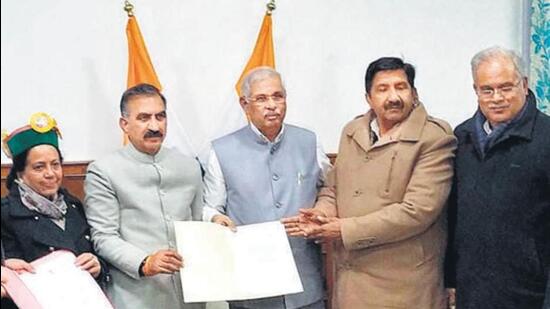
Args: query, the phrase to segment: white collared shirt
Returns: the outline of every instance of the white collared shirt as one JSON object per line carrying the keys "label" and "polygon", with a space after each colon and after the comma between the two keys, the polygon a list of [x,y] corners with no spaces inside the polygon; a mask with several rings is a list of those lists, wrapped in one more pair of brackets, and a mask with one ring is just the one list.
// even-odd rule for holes
{"label": "white collared shirt", "polygon": [[[371,138],[373,141],[376,140],[376,141],[380,140],[380,130],[376,117],[373,117],[370,122],[370,127],[372,135]],[[375,142],[373,142],[374,145]]]}
{"label": "white collared shirt", "polygon": [[485,132],[486,132],[488,136],[489,135],[492,133],[493,129],[492,129],[490,124],[489,121],[486,120],[483,125],[483,128]]}
{"label": "white collared shirt", "polygon": [[369,124],[371,132],[371,140],[374,141],[371,145],[377,145],[385,143],[388,141],[395,140],[399,137],[400,132],[400,128],[401,122],[397,123],[388,131],[382,136],[380,132],[380,127],[376,117],[372,117]]}

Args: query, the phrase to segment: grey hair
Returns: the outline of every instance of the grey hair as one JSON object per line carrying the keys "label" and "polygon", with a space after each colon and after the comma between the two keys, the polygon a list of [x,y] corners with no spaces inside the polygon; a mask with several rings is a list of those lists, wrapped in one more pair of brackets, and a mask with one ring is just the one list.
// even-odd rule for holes
{"label": "grey hair", "polygon": [[122,117],[128,117],[129,115],[127,107],[129,101],[133,98],[139,96],[153,96],[158,95],[162,99],[165,109],[167,103],[166,99],[162,93],[154,86],[149,84],[142,83],[134,86],[126,90],[123,94],[120,101],[120,111]]}
{"label": "grey hair", "polygon": [[498,46],[494,46],[483,50],[474,55],[471,61],[472,76],[476,77],[475,76],[476,72],[480,64],[496,57],[504,57],[511,60],[514,65],[516,72],[520,78],[527,77],[527,72],[526,67],[523,60],[518,55],[515,51]]}
{"label": "grey hair", "polygon": [[282,88],[286,95],[286,92],[281,76],[277,71],[270,67],[265,66],[261,66],[253,69],[245,76],[241,85],[241,95],[245,97],[249,97],[250,93],[251,85],[256,82],[262,80],[270,78],[278,78],[281,82]]}

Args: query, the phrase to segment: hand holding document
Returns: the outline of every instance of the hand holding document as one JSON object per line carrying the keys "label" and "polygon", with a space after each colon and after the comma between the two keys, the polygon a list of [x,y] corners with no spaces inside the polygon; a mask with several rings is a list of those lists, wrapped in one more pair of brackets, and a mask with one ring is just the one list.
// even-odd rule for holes
{"label": "hand holding document", "polygon": [[4,269],[8,277],[5,287],[10,296],[20,309],[67,309],[71,308],[88,309],[112,309],[112,306],[100,288],[90,274],[75,265],[76,258],[74,254],[68,251],[57,251],[36,260],[31,263],[34,269],[34,273],[26,272],[18,274],[14,271],[8,269]]}
{"label": "hand holding document", "polygon": [[181,221],[175,223],[175,228],[178,251],[184,258],[184,266],[181,272],[181,277],[185,302],[195,302],[251,299],[303,292],[303,288],[283,225],[277,221],[236,227],[237,231],[233,232],[228,228],[217,224],[202,222]]}

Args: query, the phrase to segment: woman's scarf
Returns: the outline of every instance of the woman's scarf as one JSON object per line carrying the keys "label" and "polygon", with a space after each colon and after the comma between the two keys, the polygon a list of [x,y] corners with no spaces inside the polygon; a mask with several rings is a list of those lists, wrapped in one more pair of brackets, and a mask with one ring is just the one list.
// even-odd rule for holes
{"label": "woman's scarf", "polygon": [[47,217],[52,218],[50,219],[64,230],[64,218],[67,211],[67,206],[65,202],[63,194],[57,193],[53,200],[50,200],[35,191],[29,186],[19,179],[15,181],[18,185],[22,203],[30,210],[35,211]]}

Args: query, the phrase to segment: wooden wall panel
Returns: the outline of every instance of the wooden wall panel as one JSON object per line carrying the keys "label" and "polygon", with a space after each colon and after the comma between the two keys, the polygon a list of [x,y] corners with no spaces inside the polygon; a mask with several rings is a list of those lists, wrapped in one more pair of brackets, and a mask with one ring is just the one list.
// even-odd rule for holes
{"label": "wooden wall panel", "polygon": [[[83,201],[84,196],[83,183],[85,177],[86,169],[90,161],[76,161],[74,162],[65,162],[63,165],[64,177],[63,182],[63,186],[68,189],[70,193],[76,196]],[[1,164],[1,197],[5,196],[7,194],[7,190],[5,186],[6,178],[8,174],[12,164]],[[327,154],[333,164],[336,157],[336,154]]]}

